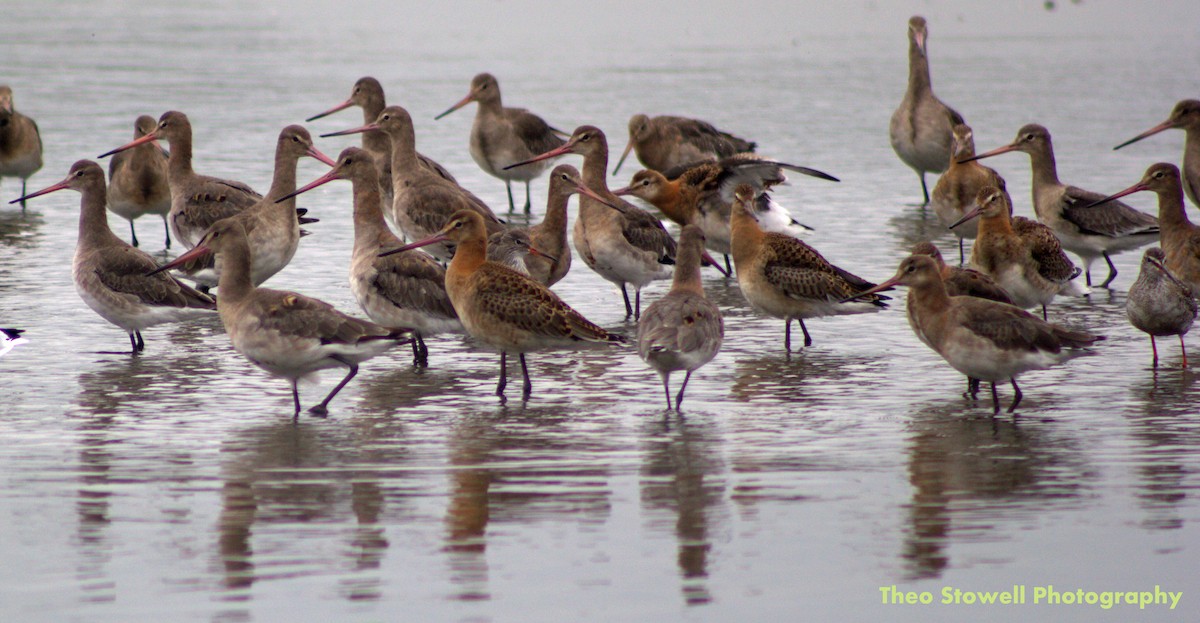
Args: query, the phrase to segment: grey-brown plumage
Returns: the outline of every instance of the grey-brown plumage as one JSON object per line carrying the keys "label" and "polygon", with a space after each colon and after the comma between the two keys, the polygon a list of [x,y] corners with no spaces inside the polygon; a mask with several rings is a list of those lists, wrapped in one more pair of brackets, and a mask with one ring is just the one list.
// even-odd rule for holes
{"label": "grey-brown plumage", "polygon": [[161,116],[154,131],[100,156],[104,157],[124,151],[155,140],[165,140],[169,142],[168,178],[173,202],[168,217],[168,222],[176,240],[191,248],[208,227],[220,220],[241,212],[262,200],[262,196],[244,183],[196,174],[192,166],[192,127],[187,116],[180,111],[168,111]]}
{"label": "grey-brown plumage", "polygon": [[360,306],[372,321],[389,328],[411,328],[414,332],[413,349],[414,365],[421,367],[428,366],[428,349],[423,338],[441,333],[463,331],[445,289],[445,270],[431,255],[419,250],[382,256],[381,252],[400,247],[403,243],[388,227],[384,219],[378,173],[372,153],[354,146],[342,151],[334,168],[325,175],[297,190],[296,195],[334,180],[349,179],[353,186],[353,207],[354,241],[349,278],[351,289]]}
{"label": "grey-brown plumage", "polygon": [[1165,130],[1174,128],[1183,129],[1185,133],[1185,149],[1182,167],[1183,189],[1193,205],[1200,206],[1200,100],[1186,99],[1177,103],[1167,120],[1135,137],[1113,148],[1118,149]]}
{"label": "grey-brown plumage", "polygon": [[923,206],[931,202],[925,179],[925,172],[940,172],[946,169],[952,150],[952,130],[955,125],[964,123],[963,117],[938,99],[932,90],[926,44],[928,34],[926,20],[920,16],[913,16],[908,22],[909,54],[909,76],[907,89],[901,103],[891,118],[889,134],[892,147],[902,161],[916,172],[921,182],[923,194]]}
{"label": "grey-brown plumage", "polygon": [[[273,375],[288,379],[291,385],[296,418],[301,410],[297,381],[322,369],[347,367],[348,373],[319,404],[310,408],[309,412],[319,416],[327,415],[329,402],[357,373],[359,364],[391,348],[411,342],[411,332],[406,329],[389,328],[344,314],[325,302],[293,292],[256,287],[251,280],[251,252],[244,228],[238,220],[226,219],[211,227],[192,250],[177,258],[176,262],[187,261],[192,254],[215,253],[222,265],[217,308],[226,332],[234,348],[253,363]],[[172,262],[162,268],[172,268]]]}
{"label": "grey-brown plumage", "polygon": [[77,291],[86,304],[107,321],[125,330],[129,335],[133,354],[143,351],[145,346],[140,330],[163,323],[181,321],[206,315],[216,308],[212,298],[185,285],[169,275],[155,272],[158,266],[152,257],[123,241],[110,230],[107,219],[105,174],[97,163],[81,159],[73,165],[66,179],[59,183],[24,197],[30,198],[64,189],[72,189],[81,193],[81,206],[78,241],[73,262],[73,275]]}
{"label": "grey-brown plumage", "polygon": [[1197,315],[1197,303],[1192,288],[1169,272],[1165,265],[1166,255],[1161,248],[1153,247],[1145,251],[1138,278],[1130,288],[1126,305],[1127,317],[1133,326],[1149,335],[1152,343],[1153,365],[1157,368],[1158,358],[1155,337],[1170,336],[1174,335],[1179,337],[1182,355],[1182,367],[1187,368],[1187,357],[1183,337],[1190,329]]}
{"label": "grey-brown plumage", "polygon": [[[390,212],[392,222],[399,227],[408,239],[417,240],[428,238],[445,225],[451,214],[463,208],[480,213],[490,234],[504,229],[502,222],[484,202],[468,190],[421,165],[416,148],[415,131],[410,113],[400,106],[389,106],[382,110],[374,122],[354,129],[326,134],[321,136],[337,136],[374,130],[383,130],[391,139],[393,187],[394,198],[391,206],[385,206],[385,212]],[[440,259],[449,260],[453,255],[453,244],[444,244],[431,248],[431,253]]]}
{"label": "grey-brown plumage", "polygon": [[638,321],[638,349],[640,357],[658,372],[662,380],[668,409],[672,409],[669,379],[672,372],[685,370],[686,374],[675,401],[675,408],[680,409],[687,384],[693,372],[713,359],[721,347],[724,333],[723,322],[719,308],[705,297],[700,277],[700,269],[704,243],[704,234],[697,225],[686,225],[681,233],[673,283],[669,293],[649,306]]}
{"label": "grey-brown plumage", "polygon": [[971,296],[1011,304],[1012,302],[1006,291],[990,276],[975,269],[947,265],[937,247],[929,242],[923,242],[913,246],[912,255],[925,255],[933,258],[945,285],[948,295],[953,296]]}
{"label": "grey-brown plumage", "polygon": [[[309,117],[304,121],[309,122],[353,106],[361,107],[363,113],[364,125],[374,122],[386,105],[384,90],[380,82],[375,77],[363,76],[353,85],[350,97],[342,103],[328,110]],[[391,206],[393,199],[391,161],[391,144],[388,135],[380,130],[364,131],[361,141],[362,148],[370,152],[376,164],[381,191],[386,206]],[[422,166],[450,181],[456,182],[454,176],[441,165],[428,156],[418,153],[417,156]]]}
{"label": "grey-brown plumage", "polygon": [[[38,127],[33,119],[17,111],[14,107],[12,89],[7,85],[0,85],[0,177],[16,177],[22,180],[21,196],[26,196],[26,180],[43,166],[42,152],[43,146]],[[23,210],[26,205],[21,202]]]}
{"label": "grey-brown plumage", "polygon": [[[1005,188],[1005,180],[994,170],[970,159],[976,155],[972,129],[965,124],[956,124],[953,129],[952,153],[944,173],[938,179],[931,195],[931,206],[943,225],[947,227],[961,219],[974,203],[979,191],[986,186]],[[975,239],[977,235],[977,221],[964,223],[952,229],[959,240],[960,263],[965,262],[964,239]]]}
{"label": "grey-brown plumage", "polygon": [[[111,159],[109,168],[108,209],[130,222],[131,240],[133,246],[139,246],[133,221],[146,214],[157,214],[163,218],[166,235],[165,248],[170,249],[170,230],[167,218],[171,204],[171,195],[168,180],[168,156],[157,143],[152,142],[115,154]],[[150,115],[140,115],[134,123],[134,136],[135,140],[153,131],[158,123]]]}
{"label": "grey-brown plumage", "polygon": [[910,287],[909,304],[916,308],[914,316],[920,324],[913,326],[915,334],[954,368],[968,377],[991,383],[994,413],[1000,412],[995,383],[1009,380],[1016,396],[1008,412],[1014,412],[1023,396],[1015,378],[1023,372],[1046,368],[1087,353],[1084,349],[1104,337],[1051,324],[1011,305],[969,296],[949,296],[934,260],[928,256],[912,255],[902,261],[896,274],[867,293],[898,285]]}
{"label": "grey-brown plumage", "polygon": [[531,210],[530,182],[550,166],[550,161],[542,161],[512,168],[505,167],[559,147],[565,142],[554,128],[549,125],[539,116],[525,109],[503,106],[498,80],[490,73],[480,73],[472,79],[468,95],[435,118],[439,119],[473,101],[479,104],[470,135],[469,146],[471,156],[485,173],[505,181],[511,213],[514,209],[511,181],[524,181],[526,186],[525,213]]}
{"label": "grey-brown plumage", "polygon": [[615,176],[631,150],[635,152],[638,159],[647,169],[664,172],[679,166],[700,161],[715,161],[745,152],[754,152],[756,144],[718,129],[711,124],[701,120],[667,115],[652,117],[642,114],[634,114],[629,121],[629,140],[613,171]]}

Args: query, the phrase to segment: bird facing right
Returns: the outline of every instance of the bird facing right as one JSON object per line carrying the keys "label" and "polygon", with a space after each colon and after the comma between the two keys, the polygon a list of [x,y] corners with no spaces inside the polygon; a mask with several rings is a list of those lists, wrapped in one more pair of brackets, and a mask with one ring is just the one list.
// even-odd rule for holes
{"label": "bird facing right", "polygon": [[1159,364],[1155,337],[1177,335],[1180,341],[1182,356],[1182,367],[1187,368],[1187,357],[1183,337],[1189,330],[1197,315],[1197,304],[1192,288],[1173,275],[1165,266],[1166,254],[1161,248],[1153,247],[1144,252],[1139,276],[1129,290],[1126,306],[1127,317],[1132,325],[1150,336],[1152,347],[1154,368]]}

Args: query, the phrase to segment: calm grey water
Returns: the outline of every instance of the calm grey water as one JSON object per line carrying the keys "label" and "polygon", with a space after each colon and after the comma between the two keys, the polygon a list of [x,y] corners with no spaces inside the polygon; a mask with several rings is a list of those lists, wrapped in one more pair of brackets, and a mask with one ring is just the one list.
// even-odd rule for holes
{"label": "calm grey water", "polygon": [[[330,418],[290,422],[290,391],[233,352],[216,319],[151,329],[142,357],[98,354],[127,347],[126,336],[84,307],[70,280],[79,196],[64,191],[30,202],[28,214],[0,207],[0,325],[25,327],[30,342],[0,359],[0,621],[510,621],[1057,620],[1193,620],[1200,611],[1195,561],[1200,542],[1200,389],[1195,372],[1181,371],[1177,343],[1162,340],[1163,367],[1150,369],[1150,344],[1124,320],[1125,292],[1137,274],[1138,254],[1121,255],[1114,289],[1052,306],[1052,319],[1107,335],[1096,355],[1021,379],[1026,396],[1019,417],[990,418],[990,404],[961,399],[962,378],[911,336],[900,302],[879,314],[810,321],[815,346],[785,358],[781,322],[754,316],[733,284],[710,275],[705,285],[726,316],[726,346],[716,360],[692,378],[684,415],[663,412],[658,381],[630,348],[531,356],[535,398],[502,406],[492,394],[498,358],[454,337],[432,340],[430,369],[414,371],[405,352],[371,361],[333,403]],[[231,1],[179,7],[126,3],[28,2],[7,6],[0,30],[0,76],[42,128],[48,155],[30,190],[60,181],[71,163],[127,142],[135,116],[183,109],[196,127],[196,169],[268,187],[270,154],[279,129],[344,100],[355,78],[374,74],[418,122],[418,144],[495,207],[505,203],[503,184],[481,173],[465,151],[473,107],[435,123],[431,117],[464,95],[471,75],[486,70],[499,75],[508,104],[532,107],[559,128],[599,124],[619,150],[630,113],[690,113],[760,142],[763,153],[837,174],[841,185],[798,178],[777,197],[816,232],[808,241],[842,266],[867,278],[885,279],[915,241],[933,237],[949,255],[955,242],[912,203],[919,187],[888,146],[886,127],[906,79],[904,23],[912,7],[869,8],[870,24],[841,21],[835,34],[798,21],[795,36],[771,39],[741,25],[771,21],[770,9],[675,29],[619,28],[635,11],[572,20],[561,7],[516,23],[524,3],[419,10],[387,3],[249,7]],[[1174,132],[1114,153],[1111,146],[1163,120],[1177,99],[1197,96],[1198,39],[1149,29],[1112,37],[1141,18],[1102,3],[1031,10],[1010,23],[928,5],[935,89],[972,123],[980,150],[1007,143],[1021,124],[1037,120],[1053,131],[1063,180],[1103,192],[1127,187],[1153,162],[1181,158],[1182,133]],[[313,295],[358,314],[346,280],[352,237],[348,183],[314,190],[301,201],[319,218],[291,265],[268,284]],[[1003,591],[1014,584],[1094,591],[1184,590],[1176,612],[1158,607],[882,605],[881,585],[916,591]],[[557,290],[568,302],[605,327],[631,332],[614,289],[579,264]],[[1019,213],[1030,215],[1028,160],[1011,154],[989,162],[1007,177]],[[309,125],[316,134],[360,124],[350,111]],[[161,223],[139,220],[143,249],[161,250]],[[329,373],[302,393],[311,404],[337,380]],[[318,146],[332,156],[353,140],[319,139]],[[300,181],[320,176],[324,166],[306,159]],[[0,198],[15,198],[17,185],[6,179]],[[1136,196],[1133,204],[1153,211],[1153,197]],[[535,185],[535,206],[545,201],[544,179]],[[1197,17],[1190,4],[1171,20]]]}

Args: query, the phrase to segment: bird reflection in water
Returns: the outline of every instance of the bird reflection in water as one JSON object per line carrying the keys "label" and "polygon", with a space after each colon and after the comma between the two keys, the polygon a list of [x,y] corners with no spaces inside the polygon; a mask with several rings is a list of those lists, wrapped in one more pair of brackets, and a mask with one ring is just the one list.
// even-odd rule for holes
{"label": "bird reflection in water", "polygon": [[[550,406],[534,408],[502,407],[488,413],[465,413],[453,423],[448,440],[450,497],[445,518],[445,551],[453,589],[452,599],[467,601],[490,600],[489,567],[486,555],[489,523],[530,523],[547,518],[565,516],[584,523],[603,523],[611,508],[608,467],[591,463],[572,463],[571,457],[589,456],[617,449],[600,447],[608,444],[601,429],[596,437],[579,435],[572,427],[573,420],[563,409]],[[538,551],[530,551],[529,556],[538,556]]]}
{"label": "bird reflection in water", "polygon": [[1197,382],[1197,374],[1191,369],[1143,368],[1144,377],[1131,390],[1135,408],[1129,410],[1127,417],[1131,426],[1131,438],[1143,448],[1134,454],[1135,469],[1140,481],[1140,490],[1135,494],[1146,515],[1140,524],[1147,529],[1159,530],[1183,528],[1185,521],[1179,510],[1190,491],[1196,488],[1190,483],[1196,472],[1194,457],[1200,447],[1200,428],[1195,420],[1196,405],[1200,403],[1200,386]]}
{"label": "bird reflection in water", "polygon": [[1010,519],[1029,519],[1032,515],[1054,509],[1057,502],[1078,500],[1096,475],[1072,441],[1036,422],[1015,419],[963,417],[959,401],[933,402],[915,411],[912,417],[908,472],[913,489],[908,528],[902,550],[910,580],[937,578],[951,565],[948,550],[954,541],[975,542],[996,537]]}
{"label": "bird reflection in water", "polygon": [[653,528],[662,528],[669,513],[674,515],[673,531],[678,542],[678,564],[684,601],[689,605],[703,605],[713,600],[708,585],[708,565],[714,540],[713,532],[729,526],[729,510],[724,500],[728,484],[723,475],[728,471],[722,456],[723,434],[705,419],[678,417],[648,418],[641,434],[641,448],[644,461],[641,470],[641,498]]}

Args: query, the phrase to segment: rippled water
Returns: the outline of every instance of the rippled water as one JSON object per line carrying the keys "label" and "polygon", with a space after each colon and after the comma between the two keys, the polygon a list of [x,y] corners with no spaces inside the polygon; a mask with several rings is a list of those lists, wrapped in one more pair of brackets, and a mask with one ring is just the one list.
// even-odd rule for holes
{"label": "rippled water", "polygon": [[[788,358],[782,351],[782,322],[753,315],[734,284],[709,275],[704,285],[726,316],[726,347],[690,384],[685,415],[663,412],[658,380],[628,347],[530,356],[535,397],[501,406],[493,395],[498,359],[458,337],[431,340],[431,368],[414,371],[405,352],[371,361],[333,403],[330,418],[290,422],[290,391],[233,352],[216,319],[151,329],[142,357],[98,353],[126,347],[126,337],[82,305],[70,280],[79,196],[65,191],[0,211],[0,325],[25,327],[30,342],[0,359],[5,394],[0,403],[0,621],[549,620],[1013,620],[1126,620],[1195,614],[1200,387],[1171,340],[1163,340],[1164,366],[1150,369],[1149,343],[1124,320],[1124,294],[1137,273],[1138,254],[1121,255],[1115,289],[1053,305],[1052,319],[1107,335],[1096,356],[1024,377],[1020,417],[990,418],[990,404],[961,399],[962,378],[912,337],[899,302],[879,314],[809,321],[816,345]],[[799,178],[778,199],[817,231],[808,241],[845,268],[871,279],[887,278],[912,242],[933,237],[949,256],[954,240],[911,203],[920,188],[887,144],[886,123],[905,86],[903,15],[884,33],[706,45],[683,34],[595,50],[597,31],[548,36],[553,54],[531,37],[506,44],[480,25],[423,31],[414,16],[386,5],[379,21],[322,7],[297,15],[280,6],[251,11],[236,3],[170,8],[111,2],[100,11],[68,2],[17,4],[0,27],[3,76],[42,129],[48,155],[30,190],[57,182],[76,161],[125,143],[136,115],[183,109],[195,125],[197,170],[268,187],[270,152],[279,129],[344,100],[355,78],[370,73],[417,118],[418,144],[495,207],[505,203],[503,185],[479,171],[465,150],[473,107],[435,123],[431,117],[461,97],[478,70],[497,73],[509,104],[529,106],[560,127],[596,123],[621,144],[632,112],[693,114],[760,142],[762,152],[836,174],[841,185]],[[1111,146],[1164,119],[1176,99],[1195,96],[1196,39],[1155,36],[956,36],[953,20],[931,18],[935,88],[971,121],[980,150],[1007,143],[1021,124],[1037,120],[1054,132],[1062,179],[1100,192],[1124,189],[1153,161],[1180,159],[1178,131],[1114,153]],[[1180,611],[882,606],[879,588],[988,590],[1049,583],[1072,590],[1185,590]],[[268,284],[311,294],[358,313],[346,280],[352,238],[349,184],[323,186],[301,200],[319,218],[291,265]],[[577,262],[559,294],[602,326],[631,332],[614,289]],[[1007,177],[1019,213],[1030,214],[1028,161],[1014,154],[990,162]],[[356,112],[311,123],[314,134],[359,125]],[[139,220],[144,249],[159,251],[161,224]],[[311,404],[336,381],[333,374],[301,390]],[[324,166],[306,159],[300,181],[317,178]],[[334,155],[349,141],[321,138],[319,148]],[[16,184],[5,179],[0,198],[15,198]],[[1132,202],[1153,211],[1152,196]]]}

